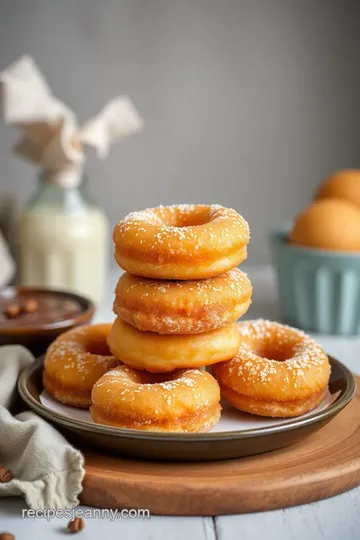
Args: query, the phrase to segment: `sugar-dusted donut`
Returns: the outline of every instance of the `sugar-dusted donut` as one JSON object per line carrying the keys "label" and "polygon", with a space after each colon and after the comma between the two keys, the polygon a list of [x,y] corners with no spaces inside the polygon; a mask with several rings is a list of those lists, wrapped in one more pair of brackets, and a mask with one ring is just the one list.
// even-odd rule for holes
{"label": "sugar-dusted donut", "polygon": [[216,381],[209,373],[196,369],[176,371],[170,374],[155,375],[147,372],[134,370],[126,366],[120,366],[104,374],[93,387],[92,396],[91,416],[95,422],[119,427],[143,430],[165,432],[208,432],[218,421],[221,413],[220,398],[220,390]]}
{"label": "sugar-dusted donut", "polygon": [[216,276],[240,264],[247,256],[247,245],[249,241],[249,228],[246,220],[234,210],[217,205],[188,205],[187,204],[149,209],[131,213],[119,222],[112,233],[115,246],[115,258],[121,268],[135,275],[158,279],[173,279],[177,280],[198,279]]}
{"label": "sugar-dusted donut", "polygon": [[112,327],[108,340],[110,351],[124,363],[136,369],[149,371],[155,373],[168,372],[178,369],[204,366],[227,360],[235,356],[239,347],[240,338],[236,323],[205,333],[189,335],[182,335],[176,334],[168,335],[149,332],[143,332],[124,322],[118,316]]}
{"label": "sugar-dusted donut", "polygon": [[178,281],[162,281],[143,278],[127,273],[123,274],[118,283],[116,289],[114,305],[114,312],[124,321],[142,331],[149,331],[161,334],[193,334],[211,331],[236,321],[247,311],[250,305],[252,289],[250,281],[244,273],[238,269],[233,269],[219,276],[202,280]]}
{"label": "sugar-dusted donut", "polygon": [[260,320],[254,321],[246,321],[238,324],[241,341],[237,355],[230,361],[213,366],[213,373],[220,385],[222,397],[226,399],[235,407],[243,411],[262,416],[279,417],[292,417],[301,415],[313,409],[322,402],[327,392],[330,373],[330,365],[326,353],[312,338],[301,331],[275,322]]}
{"label": "sugar-dusted donut", "polygon": [[107,342],[112,324],[98,324],[79,327],[68,331],[60,335],[49,347],[45,356],[43,376],[43,383],[46,390],[57,400],[64,404],[80,408],[89,408],[91,403],[91,391],[94,384],[105,372],[122,363],[111,355]]}

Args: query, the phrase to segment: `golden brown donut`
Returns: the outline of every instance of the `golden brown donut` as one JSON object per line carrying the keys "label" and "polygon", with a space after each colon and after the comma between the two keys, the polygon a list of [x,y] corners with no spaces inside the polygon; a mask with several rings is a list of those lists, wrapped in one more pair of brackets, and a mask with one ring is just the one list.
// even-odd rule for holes
{"label": "golden brown donut", "polygon": [[315,196],[316,199],[325,199],[329,198],[334,199],[343,199],[360,207],[360,170],[356,169],[343,169],[345,170],[336,171],[322,182]]}
{"label": "golden brown donut", "polygon": [[109,347],[112,354],[131,367],[155,373],[167,372],[183,368],[192,368],[209,365],[232,358],[236,353],[238,349],[240,338],[236,323],[212,331],[199,334],[187,335],[171,334],[173,335],[158,334],[151,332],[142,332],[124,322],[118,316],[113,325],[108,340]]}
{"label": "golden brown donut", "polygon": [[221,413],[220,398],[220,390],[216,381],[209,373],[199,370],[179,370],[169,374],[155,375],[147,372],[134,370],[126,366],[120,366],[104,374],[93,387],[92,396],[91,416],[95,422],[119,427],[160,432],[208,432],[218,421]]}
{"label": "golden brown donut", "polygon": [[246,275],[237,268],[219,276],[202,280],[178,281],[158,281],[139,277],[126,273],[120,278],[116,288],[116,294],[113,308],[115,313],[124,321],[142,331],[149,331],[161,334],[193,334],[211,331],[236,321],[247,311],[250,305],[252,289],[250,282]]}
{"label": "golden brown donut", "polygon": [[98,324],[79,327],[68,331],[60,335],[49,347],[45,356],[43,378],[44,387],[54,398],[64,404],[80,408],[89,408],[91,403],[91,391],[94,384],[105,372],[122,363],[111,355],[107,344],[107,340],[112,324]]}
{"label": "golden brown donut", "polygon": [[312,338],[301,331],[282,324],[261,320],[247,321],[238,324],[241,342],[236,358],[213,366],[212,371],[220,386],[222,396],[230,402],[237,409],[257,415],[275,417],[292,417],[301,415],[313,409],[322,402],[327,392],[330,373],[330,365],[326,353]]}
{"label": "golden brown donut", "polygon": [[115,245],[115,258],[121,268],[133,274],[150,278],[179,280],[200,279],[219,275],[241,263],[247,256],[247,245],[249,241],[249,228],[247,222],[234,210],[217,205],[188,205],[184,204],[150,209],[131,213],[118,223],[113,232],[113,238]]}
{"label": "golden brown donut", "polygon": [[289,236],[289,242],[299,246],[340,251],[360,251],[360,208],[344,200],[338,199],[324,199],[314,203],[303,210],[296,219],[292,230]]}

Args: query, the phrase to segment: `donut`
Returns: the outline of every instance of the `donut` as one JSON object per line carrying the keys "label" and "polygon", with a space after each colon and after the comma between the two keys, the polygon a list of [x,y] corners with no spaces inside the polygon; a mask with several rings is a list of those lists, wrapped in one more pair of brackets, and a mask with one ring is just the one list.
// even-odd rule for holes
{"label": "donut", "polygon": [[194,369],[188,370],[177,370],[170,374],[155,375],[147,372],[134,370],[126,366],[120,366],[104,374],[93,387],[92,396],[91,416],[95,423],[99,423],[126,428],[162,432],[207,432],[218,422],[221,413],[219,384],[208,372]]}
{"label": "donut", "polygon": [[237,266],[247,257],[247,245],[249,241],[249,227],[245,219],[234,210],[217,205],[194,205],[184,204],[150,209],[131,213],[118,223],[113,232],[113,240],[115,244],[115,258],[120,267],[133,274],[149,278],[178,280],[201,279],[219,275]]}
{"label": "donut", "polygon": [[360,207],[341,199],[322,199],[305,208],[296,219],[292,230],[289,236],[289,243],[300,246],[328,250],[345,251],[349,252],[354,251],[360,251]]}
{"label": "donut", "polygon": [[330,374],[330,365],[326,353],[314,340],[303,332],[285,325],[260,319],[255,321],[246,321],[238,324],[241,341],[237,355],[231,360],[213,366],[212,371],[221,388],[221,395],[237,409],[260,416],[281,417],[292,417],[301,415],[313,409],[321,403],[327,393]]}
{"label": "donut", "polygon": [[126,273],[120,278],[116,287],[115,299],[113,307],[114,311],[121,319],[139,330],[155,332],[161,334],[193,334],[211,331],[236,321],[247,311],[250,305],[252,289],[250,281],[244,273],[238,269],[233,269],[220,276],[201,280],[179,281],[159,281],[143,278]]}
{"label": "donut", "polygon": [[199,334],[187,335],[174,334],[170,335],[140,331],[117,317],[110,332],[108,343],[111,353],[118,358],[125,364],[136,369],[149,371],[155,373],[168,372],[178,369],[199,367],[230,359],[235,356],[239,346],[240,338],[236,323],[231,324],[215,330]]}
{"label": "donut", "polygon": [[105,372],[122,363],[111,355],[107,344],[107,340],[112,324],[98,324],[79,327],[68,331],[60,335],[47,349],[44,362],[43,381],[44,387],[53,398],[64,404],[79,408],[89,408],[91,403],[91,391],[94,384]]}

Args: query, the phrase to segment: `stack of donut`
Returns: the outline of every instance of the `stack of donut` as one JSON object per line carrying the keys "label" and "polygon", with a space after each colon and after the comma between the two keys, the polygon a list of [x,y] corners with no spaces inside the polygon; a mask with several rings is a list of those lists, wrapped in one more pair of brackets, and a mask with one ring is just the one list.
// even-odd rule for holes
{"label": "stack of donut", "polygon": [[[179,431],[208,431],[220,418],[220,391],[216,380],[207,372],[196,368],[229,360],[235,356],[239,347],[240,337],[236,322],[247,310],[251,302],[252,287],[246,275],[235,267],[246,258],[250,231],[247,222],[235,211],[216,205],[179,205],[145,210],[128,215],[114,228],[115,259],[125,272],[119,280],[115,291],[114,310],[117,317],[110,332],[108,343],[112,354],[126,365],[112,370],[99,381],[93,389],[91,415],[96,422],[147,429]],[[109,390],[114,399],[106,399]]]}
{"label": "stack of donut", "polygon": [[[240,410],[264,416],[283,417],[298,416],[316,407],[326,395],[330,371],[328,359],[322,348],[311,338],[300,331],[280,324],[261,320],[235,323],[250,307],[252,290],[250,280],[237,266],[246,258],[249,235],[248,223],[235,211],[216,205],[179,205],[156,208],[130,214],[118,223],[113,234],[116,261],[125,272],[117,283],[113,308],[116,315],[113,325],[96,325],[75,329],[60,336],[48,349],[45,360],[44,384],[49,393],[62,403],[89,409],[94,422],[121,427],[154,431],[183,432],[207,432],[218,422],[221,413],[220,396]],[[212,365],[212,374],[199,368]]]}
{"label": "stack of donut", "polygon": [[117,225],[113,234],[116,261],[126,272],[119,280],[115,291],[114,311],[117,316],[109,338],[110,349],[122,362],[135,369],[159,373],[170,372],[178,368],[188,368],[204,366],[232,358],[236,354],[239,344],[239,335],[235,321],[248,310],[251,300],[251,285],[245,274],[235,267],[247,257],[246,247],[249,240],[249,230],[247,222],[236,212],[219,206],[182,205],[156,208],[130,214]]}

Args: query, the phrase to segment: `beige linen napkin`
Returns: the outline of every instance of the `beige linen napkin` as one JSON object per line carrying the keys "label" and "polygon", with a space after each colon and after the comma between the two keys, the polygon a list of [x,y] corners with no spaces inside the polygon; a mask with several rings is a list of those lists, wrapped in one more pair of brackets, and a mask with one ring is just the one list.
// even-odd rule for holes
{"label": "beige linen napkin", "polygon": [[85,474],[84,465],[84,459],[81,453],[70,445],[53,427],[32,412],[23,412],[14,417],[9,410],[17,395],[17,381],[20,371],[33,362],[34,358],[30,352],[21,346],[2,346],[0,350],[0,465],[5,466],[12,471],[14,479],[7,483],[0,483],[0,496],[10,496],[23,495],[29,507],[33,509],[44,508],[71,508],[79,503],[78,496],[82,489],[82,480]]}
{"label": "beige linen napkin", "polygon": [[[15,154],[44,169],[49,179],[54,172],[74,170],[79,173],[83,169],[86,158],[86,147],[94,147],[100,158],[105,159],[113,142],[132,135],[143,129],[143,121],[130,99],[125,96],[118,96],[107,104],[99,113],[88,120],[84,125],[80,126],[75,113],[64,103],[55,96],[33,58],[28,55],[24,55],[0,73],[0,109],[2,118],[6,124],[15,126],[22,134],[14,148]],[[71,176],[67,175],[66,182],[77,182],[75,173]],[[57,183],[61,180],[58,174]],[[78,173],[77,178],[82,177]]]}

